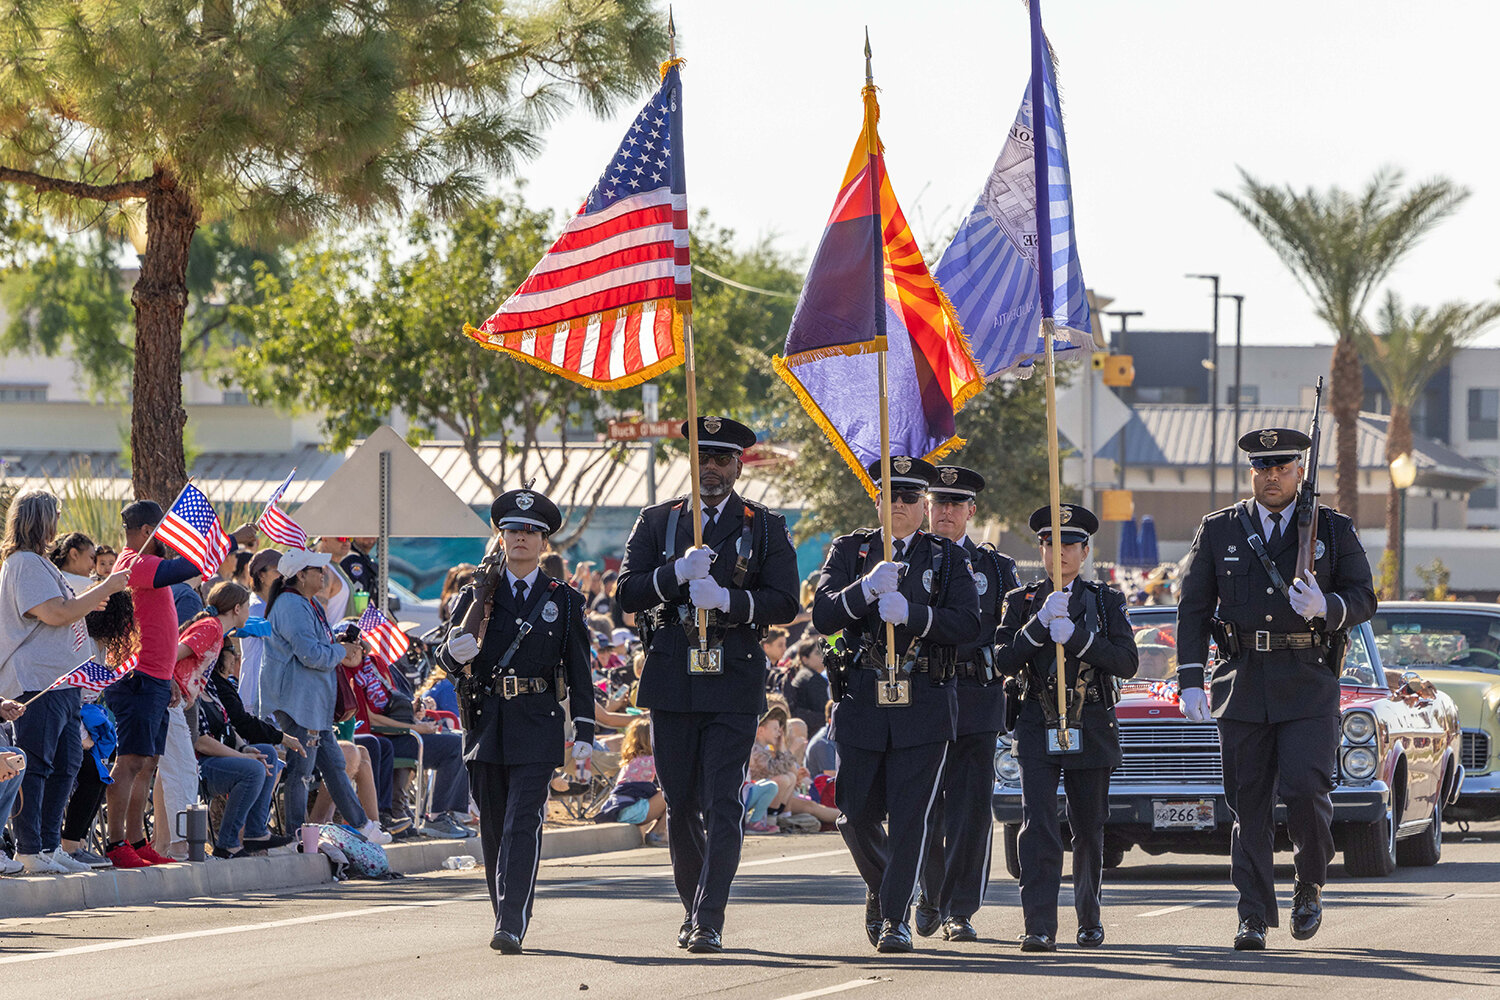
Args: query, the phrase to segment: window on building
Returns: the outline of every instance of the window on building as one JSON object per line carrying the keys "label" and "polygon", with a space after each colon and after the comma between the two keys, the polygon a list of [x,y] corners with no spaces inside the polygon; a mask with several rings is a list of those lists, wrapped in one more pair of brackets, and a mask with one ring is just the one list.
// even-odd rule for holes
{"label": "window on building", "polygon": [[[1259,405],[1259,387],[1255,385],[1241,385],[1240,390],[1240,405]],[[1234,405],[1234,386],[1231,384],[1225,388],[1225,405]]]}
{"label": "window on building", "polygon": [[[1470,492],[1468,505],[1471,510],[1494,510],[1500,507],[1500,492],[1497,488],[1496,479],[1491,478],[1486,484]],[[1500,468],[1500,458],[1492,457],[1478,457],[1473,460],[1483,465],[1490,470],[1493,476]]]}
{"label": "window on building", "polygon": [[1500,389],[1484,388],[1471,388],[1468,392],[1468,439],[1473,440],[1493,440],[1500,439]]}
{"label": "window on building", "polygon": [[1138,386],[1134,387],[1135,402],[1162,404],[1182,404],[1196,402],[1193,391],[1187,387],[1179,386]]}
{"label": "window on building", "polygon": [[47,385],[0,384],[0,403],[18,402],[23,403],[46,402],[47,398]]}
{"label": "window on building", "polygon": [[251,404],[245,392],[237,390],[228,390],[223,393],[222,401],[223,405],[244,406]]}

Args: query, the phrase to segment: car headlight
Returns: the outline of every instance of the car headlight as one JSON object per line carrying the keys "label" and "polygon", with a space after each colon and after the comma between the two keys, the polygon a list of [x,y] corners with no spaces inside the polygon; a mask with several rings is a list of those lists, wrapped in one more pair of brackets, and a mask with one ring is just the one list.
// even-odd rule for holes
{"label": "car headlight", "polygon": [[1374,736],[1376,727],[1373,715],[1362,711],[1353,711],[1344,715],[1342,722],[1342,729],[1343,737],[1347,742],[1357,744],[1370,742]]}
{"label": "car headlight", "polygon": [[1357,780],[1366,780],[1374,776],[1378,765],[1378,760],[1374,750],[1366,746],[1358,746],[1347,749],[1342,756],[1342,770],[1347,777]]}
{"label": "car headlight", "polygon": [[1019,783],[1021,770],[1018,760],[1014,756],[1012,744],[1007,741],[1002,741],[997,749],[994,759],[994,768],[997,779],[1002,783],[1013,785]]}

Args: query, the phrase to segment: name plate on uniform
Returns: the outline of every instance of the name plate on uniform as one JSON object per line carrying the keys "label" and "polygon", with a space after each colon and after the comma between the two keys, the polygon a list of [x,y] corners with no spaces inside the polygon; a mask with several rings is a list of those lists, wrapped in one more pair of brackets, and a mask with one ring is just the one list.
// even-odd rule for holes
{"label": "name plate on uniform", "polygon": [[1215,804],[1212,798],[1178,800],[1152,800],[1152,821],[1154,829],[1187,829],[1198,830],[1213,829],[1216,825]]}
{"label": "name plate on uniform", "polygon": [[689,675],[723,675],[723,650],[719,647],[713,648],[694,648],[689,650],[688,671]]}
{"label": "name plate on uniform", "polygon": [[889,680],[882,677],[876,679],[876,702],[879,707],[905,707],[911,705],[911,681],[906,679]]}
{"label": "name plate on uniform", "polygon": [[1048,753],[1057,754],[1078,753],[1082,751],[1082,737],[1080,728],[1072,728],[1062,729],[1058,727],[1049,727],[1047,731],[1048,743]]}

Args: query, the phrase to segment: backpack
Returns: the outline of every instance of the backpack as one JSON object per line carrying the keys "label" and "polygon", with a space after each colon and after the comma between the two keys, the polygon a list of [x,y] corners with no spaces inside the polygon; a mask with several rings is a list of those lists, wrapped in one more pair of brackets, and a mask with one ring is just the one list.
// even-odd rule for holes
{"label": "backpack", "polygon": [[382,879],[397,877],[390,869],[388,857],[381,846],[369,841],[351,827],[326,823],[321,829],[319,843],[320,852],[329,856],[337,868],[341,854],[345,870],[336,872],[337,877]]}

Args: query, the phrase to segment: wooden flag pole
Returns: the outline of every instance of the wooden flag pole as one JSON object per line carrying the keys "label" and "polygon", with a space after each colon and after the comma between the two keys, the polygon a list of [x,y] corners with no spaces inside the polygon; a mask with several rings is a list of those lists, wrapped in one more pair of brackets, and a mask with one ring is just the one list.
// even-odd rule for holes
{"label": "wooden flag pole", "polygon": [[[891,477],[891,459],[887,375],[887,349],[885,342],[884,308],[882,301],[877,309],[877,331],[882,342],[877,357],[881,457],[880,510],[883,546],[883,561],[890,562],[894,557],[894,547],[890,481]],[[879,185],[871,162],[867,167],[875,229],[875,248],[874,257],[879,293],[884,296],[884,270]],[[885,622],[887,677],[894,677],[896,664],[895,627],[892,622]],[[870,97],[866,98],[867,155],[872,158],[880,152],[875,120],[869,110]],[[865,50],[867,92],[873,90],[872,51],[866,26]]]}
{"label": "wooden flag pole", "polygon": [[[1061,589],[1062,556],[1059,448],[1055,379],[1055,355],[1054,351],[1055,323],[1051,316],[1043,318],[1042,333],[1046,354],[1046,411],[1048,426],[1049,486],[1052,557],[1050,570],[1054,591]],[[1070,735],[1067,716],[1066,693],[1065,651],[1062,643],[1055,643],[1057,675],[1057,704],[1059,715],[1058,741],[1061,749],[1070,750]]]}

